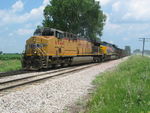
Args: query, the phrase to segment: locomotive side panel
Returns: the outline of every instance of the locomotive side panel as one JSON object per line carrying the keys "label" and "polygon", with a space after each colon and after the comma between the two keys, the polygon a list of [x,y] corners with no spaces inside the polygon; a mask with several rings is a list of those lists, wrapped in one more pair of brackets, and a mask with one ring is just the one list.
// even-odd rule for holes
{"label": "locomotive side panel", "polygon": [[64,45],[63,50],[64,48],[64,52],[63,56],[76,56],[77,54],[77,41],[75,40],[71,40],[67,38],[62,39],[64,40]]}
{"label": "locomotive side panel", "polygon": [[[78,40],[77,43],[78,41],[77,48],[79,57],[80,56],[90,56],[88,55],[92,56],[95,55],[93,50],[93,46],[95,45],[91,44],[93,43],[86,40]],[[98,50],[98,47],[97,48]]]}

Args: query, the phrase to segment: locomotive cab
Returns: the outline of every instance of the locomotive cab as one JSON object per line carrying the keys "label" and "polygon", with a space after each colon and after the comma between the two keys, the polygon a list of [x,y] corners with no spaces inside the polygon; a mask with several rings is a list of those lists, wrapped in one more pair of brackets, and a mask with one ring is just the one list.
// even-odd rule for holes
{"label": "locomotive cab", "polygon": [[56,53],[56,49],[55,45],[56,41],[57,41],[63,38],[64,37],[63,32],[55,29],[49,28],[37,28],[35,31],[33,36],[29,38],[26,42],[25,52],[23,56],[22,65],[23,68],[26,69],[32,70],[37,69],[37,70],[43,68],[48,68],[48,62],[52,62],[50,61],[50,57],[57,55]]}
{"label": "locomotive cab", "polygon": [[41,29],[38,28],[34,33],[35,34],[26,41],[25,52],[23,56],[22,65],[22,66],[24,69],[28,69],[32,70],[42,68],[40,67],[44,67],[43,64],[44,64],[46,68],[46,59],[48,48],[48,41],[54,38],[55,33],[54,30],[49,29],[45,28]]}

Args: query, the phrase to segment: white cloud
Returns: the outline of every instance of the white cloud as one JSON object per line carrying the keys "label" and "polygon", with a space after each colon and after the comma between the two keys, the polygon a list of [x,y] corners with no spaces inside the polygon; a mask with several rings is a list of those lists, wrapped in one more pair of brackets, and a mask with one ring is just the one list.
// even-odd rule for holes
{"label": "white cloud", "polygon": [[21,11],[24,7],[24,5],[22,1],[20,0],[19,0],[14,4],[12,6],[12,10],[13,12],[17,12]]}
{"label": "white cloud", "polygon": [[44,0],[43,3],[43,5],[45,5],[49,4],[49,1],[51,0]]}
{"label": "white cloud", "polygon": [[104,6],[105,5],[106,5],[112,1],[110,0],[98,0],[96,1],[100,1],[100,5]]}
{"label": "white cloud", "polygon": [[118,32],[122,30],[122,25],[118,23],[115,23],[111,21],[111,18],[113,14],[105,13],[103,13],[107,16],[106,25],[104,27],[105,30],[110,31],[119,31],[117,32],[115,33],[119,33],[121,32]]}
{"label": "white cloud", "polygon": [[24,28],[22,29],[23,28],[19,29],[15,32],[19,35],[25,35],[23,36],[28,35],[29,35],[33,33],[34,29],[26,29]]}
{"label": "white cloud", "polygon": [[118,24],[116,24],[109,22],[107,22],[105,26],[105,29],[113,31],[117,31],[118,29],[118,32],[121,28],[122,27]]}
{"label": "white cloud", "polygon": [[8,10],[0,10],[0,22],[1,20],[0,26],[2,26],[10,24],[20,23],[24,23],[30,21],[30,22],[33,21],[38,20],[36,21],[41,21],[43,17],[43,11],[45,7],[49,2],[49,0],[44,0],[42,4],[42,5],[37,8],[32,9],[31,11],[23,14],[18,14],[15,12],[20,11],[22,10],[24,5],[23,4],[21,0],[18,1],[14,4],[12,5],[12,9]]}
{"label": "white cloud", "polygon": [[149,3],[150,5],[150,0],[131,0],[127,2],[126,7],[127,11],[123,17],[124,21],[125,20],[131,19],[140,20],[138,21],[143,20],[141,21],[145,20],[143,21],[148,20],[150,19],[150,15],[149,11],[150,13],[150,8]]}
{"label": "white cloud", "polygon": [[121,2],[119,1],[115,2],[112,6],[112,9],[115,11],[119,11],[120,9]]}
{"label": "white cloud", "polygon": [[[110,21],[110,16],[112,16],[107,13],[104,14],[107,16],[106,25],[104,27],[105,30],[110,31],[116,31],[119,30],[117,31],[121,30],[122,29],[121,25],[113,23]],[[116,32],[118,33],[120,32]]]}

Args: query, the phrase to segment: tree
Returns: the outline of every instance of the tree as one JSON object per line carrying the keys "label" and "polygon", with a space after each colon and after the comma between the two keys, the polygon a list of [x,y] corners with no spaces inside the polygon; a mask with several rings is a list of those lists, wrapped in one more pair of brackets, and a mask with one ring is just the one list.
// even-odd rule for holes
{"label": "tree", "polygon": [[137,49],[132,52],[136,54],[137,53],[141,53],[140,49]]}
{"label": "tree", "polygon": [[99,4],[99,2],[97,2],[94,0],[51,0],[50,3],[50,5],[47,5],[44,10],[44,15],[43,26],[45,27],[49,27],[59,29],[63,31],[70,32],[78,35],[81,36],[87,37],[92,39],[96,39],[97,37],[102,35],[102,33],[103,27],[105,23],[106,17],[103,13]]}
{"label": "tree", "polygon": [[129,46],[125,46],[125,50],[127,55],[131,55],[131,47]]}
{"label": "tree", "polygon": [[1,52],[0,50],[0,55],[3,54],[2,50]]}

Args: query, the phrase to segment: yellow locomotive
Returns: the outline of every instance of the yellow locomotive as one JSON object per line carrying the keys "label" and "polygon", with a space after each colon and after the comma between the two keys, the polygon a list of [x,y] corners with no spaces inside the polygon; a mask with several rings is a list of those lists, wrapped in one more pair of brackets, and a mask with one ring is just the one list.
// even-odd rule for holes
{"label": "yellow locomotive", "polygon": [[110,60],[120,58],[118,56],[119,52],[117,52],[121,49],[117,48],[117,46],[116,45],[105,42],[101,42],[101,45],[100,45],[102,52],[104,61],[105,60]]}
{"label": "yellow locomotive", "polygon": [[50,28],[39,28],[41,29],[36,29],[33,36],[26,41],[26,43],[25,52],[23,56],[22,65],[24,69],[37,69],[54,67],[57,65],[62,65],[60,66],[75,64],[75,63],[84,62],[99,62],[101,61],[103,57],[103,53],[100,47],[100,42],[92,41],[87,39],[83,37],[78,37],[78,36],[71,33],[64,32],[56,29]]}

